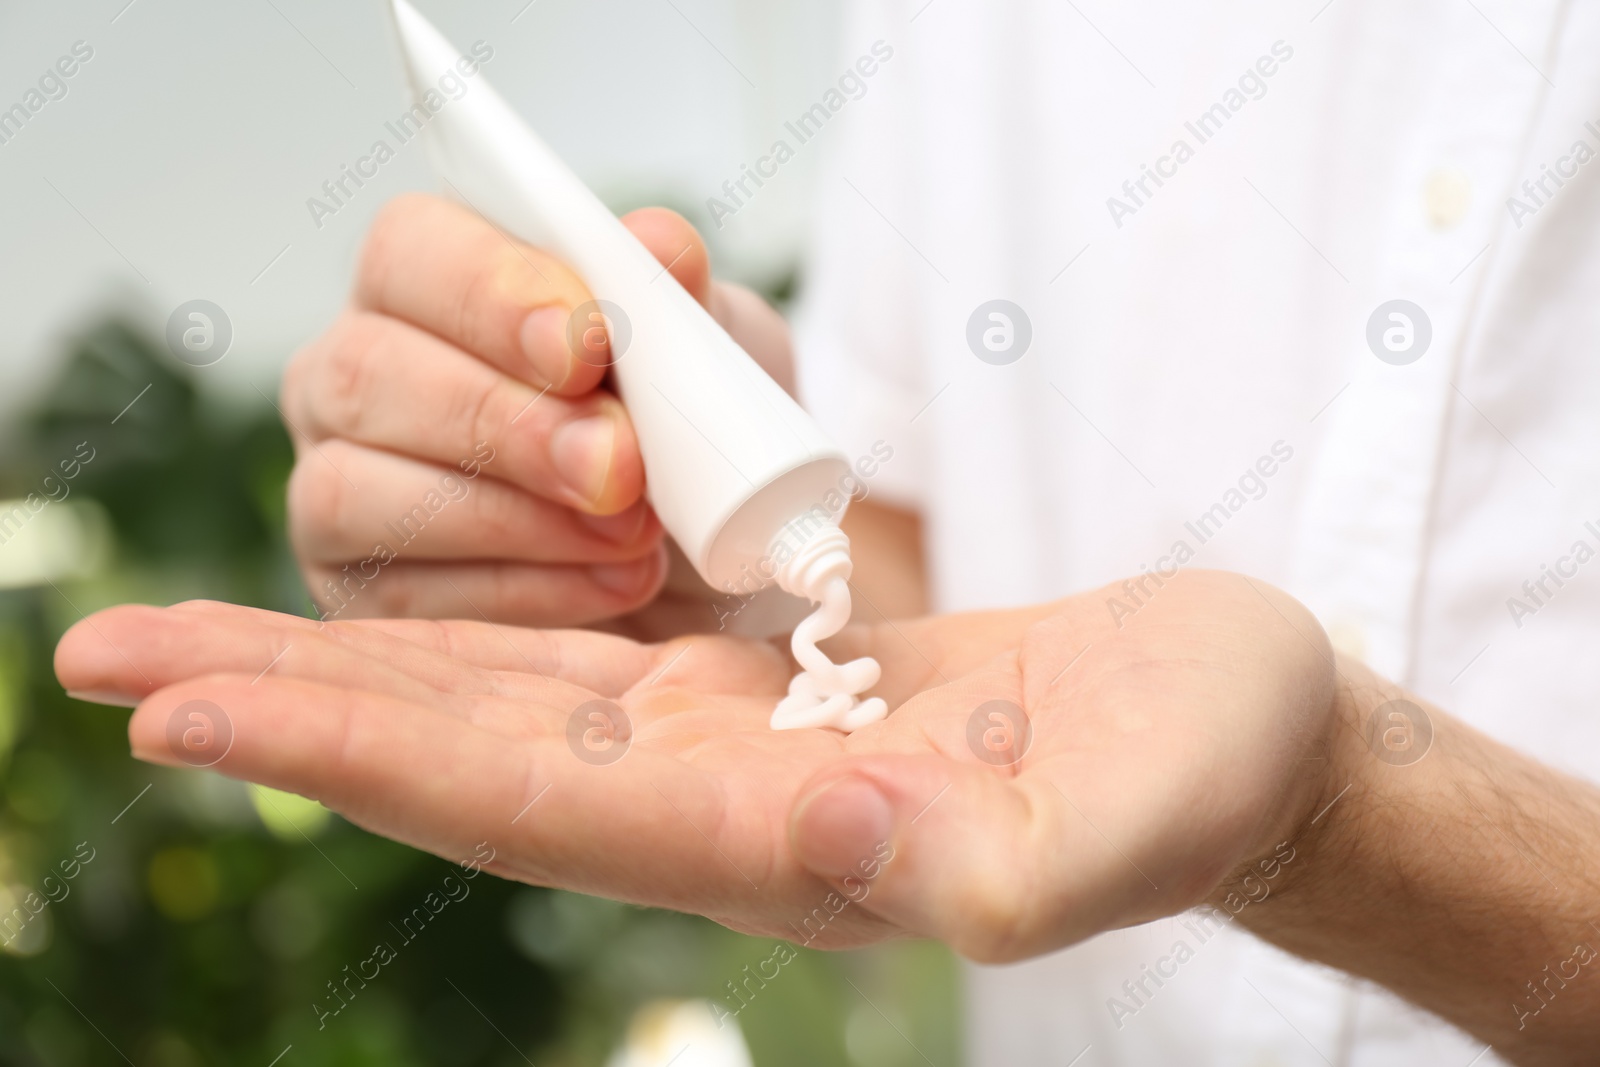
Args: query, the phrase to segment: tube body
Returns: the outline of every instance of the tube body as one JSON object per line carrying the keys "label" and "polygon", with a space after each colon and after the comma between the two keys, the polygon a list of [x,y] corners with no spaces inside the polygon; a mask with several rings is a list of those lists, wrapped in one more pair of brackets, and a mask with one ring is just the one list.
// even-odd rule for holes
{"label": "tube body", "polygon": [[[595,299],[615,306],[627,322],[606,321],[614,345],[612,375],[636,430],[646,473],[648,499],[668,531],[712,588],[746,593],[772,582],[776,566],[768,559],[787,528],[792,541],[796,524],[837,523],[845,505],[829,510],[821,501],[836,497],[850,470],[846,459],[791,397],[757,365],[486,82],[480,72],[465,94],[442,105],[427,121],[423,133],[435,166],[457,195],[502,230],[560,256],[583,278]],[[460,59],[459,52],[404,0],[393,0],[402,53],[414,89],[431,86]]]}

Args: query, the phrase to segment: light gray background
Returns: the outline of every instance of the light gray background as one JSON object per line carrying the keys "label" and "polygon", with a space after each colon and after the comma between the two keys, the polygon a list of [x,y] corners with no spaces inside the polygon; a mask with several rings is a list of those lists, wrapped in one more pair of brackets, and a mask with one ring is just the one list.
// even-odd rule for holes
{"label": "light gray background", "polygon": [[[41,385],[73,333],[110,308],[126,313],[159,339],[169,311],[186,300],[205,297],[226,309],[234,326],[233,349],[222,362],[199,373],[206,386],[237,394],[272,386],[287,355],[331,320],[344,297],[360,241],[375,210],[402,189],[438,189],[415,140],[318,231],[305,200],[366,149],[407,102],[384,0],[104,0],[40,3],[0,0],[0,108],[9,108],[78,40],[89,42],[95,55],[0,153],[4,240],[0,257],[0,423]],[[705,201],[780,134],[784,120],[808,107],[835,78],[838,0],[532,0],[418,1],[417,5],[462,50],[481,38],[496,49],[485,75],[614,208],[665,201],[706,226]],[[758,283],[782,275],[798,255],[817,153],[804,151],[718,232],[709,232],[718,272]]]}

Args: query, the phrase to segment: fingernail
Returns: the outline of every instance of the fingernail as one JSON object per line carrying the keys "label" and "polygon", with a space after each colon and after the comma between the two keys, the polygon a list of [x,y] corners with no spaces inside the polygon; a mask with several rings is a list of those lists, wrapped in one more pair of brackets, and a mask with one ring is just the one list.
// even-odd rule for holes
{"label": "fingernail", "polygon": [[893,837],[894,815],[888,800],[876,786],[860,777],[845,777],[832,782],[806,797],[798,804],[791,823],[791,839],[798,858],[812,872],[825,877],[840,877],[857,872],[861,863],[872,858]]}
{"label": "fingernail", "polygon": [[616,433],[614,420],[608,414],[596,414],[575,419],[557,428],[550,439],[550,456],[555,469],[570,489],[585,503],[592,504],[598,501],[603,493],[610,470]]}
{"label": "fingernail", "polygon": [[589,569],[590,575],[596,583],[608,591],[625,596],[632,596],[640,592],[644,584],[647,568],[643,562],[636,561],[627,563],[592,565]]}
{"label": "fingernail", "polygon": [[520,329],[520,342],[525,356],[535,372],[547,385],[559,389],[571,374],[572,362],[567,343],[567,322],[571,312],[558,304],[533,309],[525,318]]}
{"label": "fingernail", "polygon": [[641,503],[629,507],[623,511],[613,515],[599,516],[580,512],[576,513],[579,523],[600,538],[615,544],[625,544],[633,540],[643,528],[648,514],[646,506]]}
{"label": "fingernail", "polygon": [[67,690],[66,695],[70,698],[85,702],[120,707],[136,707],[140,701],[137,697],[113,691],[81,690]]}
{"label": "fingernail", "polygon": [[134,759],[155,765],[181,768],[188,765],[178,758],[169,750],[161,746],[149,747],[139,744],[130,744],[130,753]]}

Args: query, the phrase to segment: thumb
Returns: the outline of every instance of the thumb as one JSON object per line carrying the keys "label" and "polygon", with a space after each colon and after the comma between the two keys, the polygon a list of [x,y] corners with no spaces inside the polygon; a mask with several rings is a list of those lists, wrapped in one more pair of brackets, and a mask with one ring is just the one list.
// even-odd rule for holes
{"label": "thumb", "polygon": [[676,212],[660,207],[648,207],[633,211],[622,217],[622,222],[694,299],[709,310],[712,297],[712,283],[709,256],[703,240],[693,225]]}
{"label": "thumb", "polygon": [[817,775],[801,792],[790,819],[791,844],[801,864],[876,915],[912,933],[942,939],[964,956],[984,961],[1014,960],[1061,944],[1052,926],[1059,894],[1049,883],[1064,842],[1044,847],[1057,821],[1055,813],[1038,805],[1018,779],[937,756],[882,755],[860,758]]}

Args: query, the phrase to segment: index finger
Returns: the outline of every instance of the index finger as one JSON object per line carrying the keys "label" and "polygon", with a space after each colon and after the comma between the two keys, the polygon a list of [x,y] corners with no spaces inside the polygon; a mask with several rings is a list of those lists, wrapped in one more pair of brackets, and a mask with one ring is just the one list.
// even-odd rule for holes
{"label": "index finger", "polygon": [[508,236],[470,209],[432,196],[406,195],[388,204],[375,220],[363,250],[353,298],[358,306],[409,322],[486,361],[512,377],[563,395],[578,395],[596,387],[605,373],[607,360],[587,351],[584,359],[574,358],[567,342],[567,323],[573,311],[591,298],[585,284],[564,263],[549,254]]}
{"label": "index finger", "polygon": [[[638,739],[619,761],[601,765],[579,756],[566,736],[537,736],[514,742],[456,718],[392,697],[268,674],[255,685],[244,674],[213,674],[164,688],[144,700],[129,721],[129,738],[136,758],[171,766],[191,764],[185,745],[172,741],[172,723],[197,712],[189,705],[204,701],[202,714],[226,725],[227,748],[208,765],[216,772],[311,797],[363,827],[463,863],[469,855],[495,874],[653,906],[710,914],[776,935],[820,898],[819,888],[780,844],[782,820],[810,761],[741,750],[740,764],[712,773]],[[542,710],[561,718],[569,709],[551,705]],[[838,933],[860,929],[853,920]]]}

